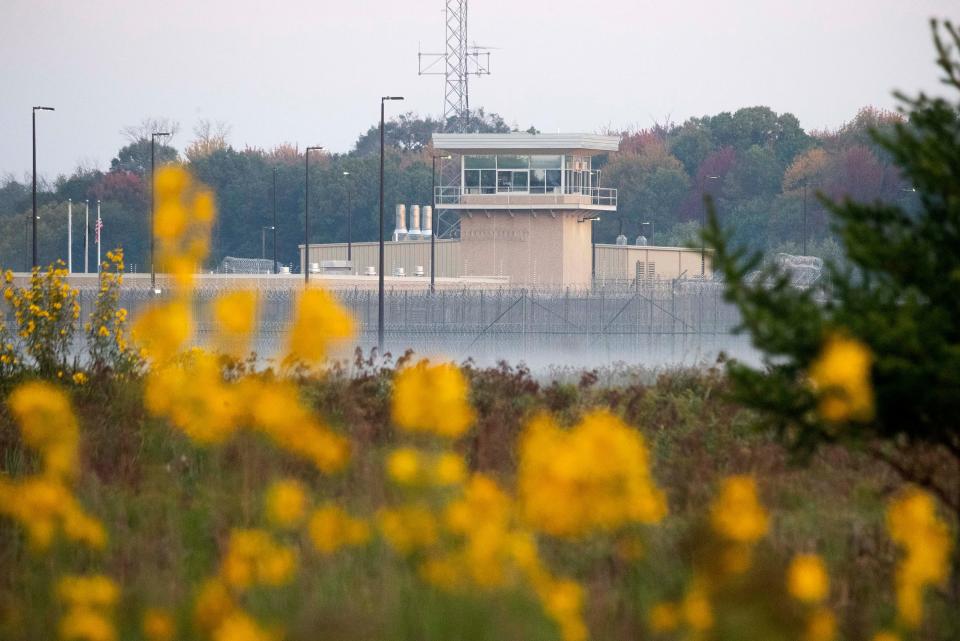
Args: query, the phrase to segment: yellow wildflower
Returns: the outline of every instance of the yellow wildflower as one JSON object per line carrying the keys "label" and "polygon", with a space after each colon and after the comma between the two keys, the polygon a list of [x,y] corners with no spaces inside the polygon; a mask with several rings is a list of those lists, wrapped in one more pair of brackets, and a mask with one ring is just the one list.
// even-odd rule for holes
{"label": "yellow wildflower", "polygon": [[870,641],[900,641],[900,637],[894,633],[889,631],[880,631],[875,634]]}
{"label": "yellow wildflower", "polygon": [[257,297],[254,291],[236,291],[219,296],[213,303],[213,312],[216,323],[216,335],[215,342],[218,348],[225,353],[240,354],[246,349],[248,340],[255,327],[257,310]]}
{"label": "yellow wildflower", "polygon": [[713,626],[714,620],[712,607],[705,589],[700,586],[695,584],[689,589],[685,595],[681,606],[684,618],[688,626],[694,630],[699,631],[704,631],[709,629]]}
{"label": "yellow wildflower", "polygon": [[148,641],[173,641],[176,631],[176,625],[170,613],[162,609],[154,608],[150,608],[145,611],[143,618],[142,627],[144,635]]}
{"label": "yellow wildflower", "polygon": [[812,612],[807,622],[806,629],[803,638],[804,641],[832,641],[836,636],[836,630],[837,626],[835,616],[829,608],[823,607],[819,607]]}
{"label": "yellow wildflower", "polygon": [[88,380],[87,375],[83,372],[77,372],[72,375],[73,382],[77,385],[84,385]]}
{"label": "yellow wildflower", "polygon": [[274,637],[261,627],[247,614],[239,610],[235,610],[226,616],[212,635],[213,641],[274,641]]}
{"label": "yellow wildflower", "polygon": [[292,528],[297,526],[304,518],[307,503],[306,490],[302,483],[293,479],[284,479],[273,483],[268,490],[266,496],[266,512],[268,520],[276,526],[284,528]]}
{"label": "yellow wildflower", "polygon": [[676,631],[680,621],[680,613],[676,604],[665,602],[660,602],[653,605],[648,614],[648,623],[652,631],[658,633]]}
{"label": "yellow wildflower", "polygon": [[550,535],[571,538],[583,537],[593,531],[612,531],[631,523],[654,523],[660,521],[667,513],[666,499],[651,477],[648,453],[641,434],[607,411],[593,411],[571,430],[563,430],[545,413],[535,417],[526,428],[519,446],[518,494],[524,516],[531,525]]}
{"label": "yellow wildflower", "polygon": [[115,641],[116,633],[112,623],[106,615],[97,611],[85,608],[70,608],[61,620],[59,628],[61,641]]}
{"label": "yellow wildflower", "polygon": [[829,578],[823,560],[816,554],[802,554],[794,557],[791,562],[787,574],[787,585],[789,593],[798,600],[809,603],[819,603],[825,599],[829,591]]}
{"label": "yellow wildflower", "polygon": [[237,608],[231,596],[228,589],[221,579],[216,578],[205,581],[198,592],[195,604],[194,614],[197,625],[204,630],[215,630],[225,618]]}
{"label": "yellow wildflower", "polygon": [[181,349],[192,334],[192,316],[187,303],[182,300],[173,300],[168,302],[151,306],[141,313],[134,324],[132,331],[133,338],[154,360],[162,362],[170,359]]}
{"label": "yellow wildflower", "polygon": [[61,601],[69,605],[90,608],[107,608],[115,605],[119,597],[119,588],[113,580],[103,575],[70,575],[60,578],[57,584],[57,594]]}
{"label": "yellow wildflower", "polygon": [[870,373],[872,358],[870,351],[862,342],[839,335],[835,335],[828,338],[820,355],[810,368],[810,381],[819,394],[819,412],[826,421],[839,422],[848,420],[861,421],[868,421],[873,418],[874,410],[873,390],[870,382]]}
{"label": "yellow wildflower", "polygon": [[765,535],[769,526],[767,514],[757,497],[756,483],[752,477],[740,475],[727,477],[723,482],[719,493],[710,508],[711,523],[715,531],[732,541],[746,543],[754,542]]}
{"label": "yellow wildflower", "polygon": [[436,520],[431,510],[423,505],[409,505],[396,508],[382,508],[377,513],[377,520],[381,531],[388,544],[398,552],[405,554],[434,545],[438,539],[438,530]]}
{"label": "yellow wildflower", "polygon": [[389,477],[395,482],[402,485],[410,485],[416,483],[420,477],[422,466],[419,453],[415,448],[409,447],[402,447],[394,450],[388,455],[386,466]]}
{"label": "yellow wildflower", "polygon": [[935,500],[930,494],[916,487],[908,487],[895,497],[888,507],[886,517],[887,529],[891,537],[902,549],[903,556],[898,563],[896,571],[896,598],[898,613],[902,621],[912,629],[920,625],[923,613],[922,593],[928,585],[943,585],[949,575],[952,540],[947,524],[937,516]]}
{"label": "yellow wildflower", "polygon": [[39,451],[43,457],[45,472],[55,476],[72,475],[77,467],[76,455],[79,439],[79,430],[68,399],[64,393],[51,385],[41,382],[30,382],[17,387],[10,396],[9,404],[20,426],[25,443]]}
{"label": "yellow wildflower", "polygon": [[281,585],[290,581],[296,569],[296,557],[292,548],[276,543],[267,531],[253,529],[234,529],[231,533],[227,553],[222,562],[221,574],[227,584],[242,590],[255,585]]}
{"label": "yellow wildflower", "polygon": [[435,459],[432,470],[432,475],[435,483],[442,486],[457,485],[463,482],[466,477],[467,472],[467,468],[466,464],[461,456],[452,452],[443,452]]}
{"label": "yellow wildflower", "polygon": [[399,427],[410,432],[426,432],[455,439],[462,435],[475,420],[475,414],[468,400],[469,388],[466,380],[459,368],[450,363],[432,365],[426,360],[421,360],[415,365],[403,368],[396,374],[392,402],[392,417]]}
{"label": "yellow wildflower", "polygon": [[317,551],[325,555],[329,555],[346,546],[359,546],[367,543],[370,537],[369,527],[364,520],[350,517],[343,509],[329,502],[315,511],[311,517],[308,528],[311,539]]}
{"label": "yellow wildflower", "polygon": [[338,303],[334,297],[325,290],[313,288],[305,291],[300,295],[293,324],[290,329],[290,339],[287,360],[308,363],[315,363],[324,359],[331,344],[351,338],[354,334],[354,321],[348,311]]}

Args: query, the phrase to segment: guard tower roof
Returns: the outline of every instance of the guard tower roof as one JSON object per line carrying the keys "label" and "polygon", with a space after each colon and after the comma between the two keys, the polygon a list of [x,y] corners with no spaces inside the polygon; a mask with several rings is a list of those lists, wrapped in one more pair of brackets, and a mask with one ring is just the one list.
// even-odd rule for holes
{"label": "guard tower roof", "polygon": [[523,132],[502,133],[504,134],[478,133],[463,134],[459,133],[435,133],[432,137],[434,149],[463,154],[483,154],[506,153],[518,154],[583,153],[587,155],[619,150],[620,137],[614,136],[578,133],[559,133],[555,134],[543,133],[534,134]]}

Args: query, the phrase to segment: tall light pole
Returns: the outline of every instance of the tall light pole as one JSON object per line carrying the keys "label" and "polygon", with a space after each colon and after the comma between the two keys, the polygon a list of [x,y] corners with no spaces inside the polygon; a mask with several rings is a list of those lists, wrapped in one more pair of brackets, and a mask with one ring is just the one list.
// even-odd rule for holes
{"label": "tall light pole", "polygon": [[306,285],[309,281],[310,264],[309,261],[309,186],[309,157],[310,151],[324,149],[320,146],[307,146],[305,152],[305,204],[304,239],[304,281]]}
{"label": "tall light pole", "polygon": [[277,255],[277,167],[273,167],[273,191],[272,195],[273,205],[273,273],[278,274]]}
{"label": "tall light pole", "polygon": [[84,274],[89,273],[89,266],[88,262],[89,256],[89,200],[85,200],[85,218],[84,241]]}
{"label": "tall light pole", "polygon": [[805,176],[803,183],[802,210],[802,216],[803,220],[802,227],[802,255],[807,256],[807,210],[806,206],[807,194],[807,179]]}
{"label": "tall light pole", "polygon": [[342,175],[346,177],[347,183],[347,259],[351,264],[351,270],[353,269],[352,262],[352,205],[351,200],[352,192],[349,175],[351,175],[349,171],[342,171]]}
{"label": "tall light pole", "polygon": [[158,136],[170,136],[170,132],[153,132],[151,135],[151,167],[150,190],[150,254],[151,276],[151,290],[155,294],[157,293],[156,282],[155,255],[155,150],[155,141]]}
{"label": "tall light pole", "polygon": [[33,169],[32,184],[32,231],[33,235],[32,242],[32,267],[38,267],[38,227],[37,222],[38,218],[37,211],[37,185],[36,152],[36,112],[39,110],[52,111],[56,110],[52,107],[38,106],[32,107],[32,165]]}
{"label": "tall light pole", "polygon": [[384,267],[385,263],[384,252],[384,158],[385,138],[384,134],[385,106],[385,101],[403,100],[403,97],[395,96],[383,96],[381,100],[380,137],[379,195],[379,242],[378,287],[378,355],[382,357],[384,345]]}
{"label": "tall light pole", "polygon": [[438,228],[436,224],[436,212],[437,208],[436,189],[436,159],[446,160],[451,159],[451,155],[436,156],[432,155],[432,171],[431,176],[432,180],[431,189],[431,200],[432,204],[431,211],[431,240],[430,273],[430,289],[431,293],[435,293],[435,239]]}
{"label": "tall light pole", "polygon": [[68,269],[68,274],[72,273],[72,199],[68,197],[68,222],[67,255],[68,259],[67,263]]}
{"label": "tall light pole", "polygon": [[655,247],[655,224],[652,220],[648,222],[642,222],[641,227],[649,225],[650,227],[651,225],[650,245]]}
{"label": "tall light pole", "polygon": [[[705,280],[705,239],[703,235],[706,221],[706,207],[704,207],[702,212],[701,227],[701,278]],[[706,180],[719,180],[719,176],[707,176]]]}

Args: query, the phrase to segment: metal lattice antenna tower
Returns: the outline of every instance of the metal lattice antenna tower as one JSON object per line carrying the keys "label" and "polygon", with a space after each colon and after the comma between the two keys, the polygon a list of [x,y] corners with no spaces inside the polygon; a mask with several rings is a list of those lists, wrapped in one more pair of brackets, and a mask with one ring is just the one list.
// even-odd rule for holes
{"label": "metal lattice antenna tower", "polygon": [[445,0],[445,53],[430,53],[418,52],[418,75],[441,75],[445,77],[444,89],[443,118],[442,122],[445,129],[462,132],[466,131],[469,125],[470,106],[469,101],[469,76],[489,75],[490,52],[481,47],[469,45],[467,35],[468,13],[468,0]]}

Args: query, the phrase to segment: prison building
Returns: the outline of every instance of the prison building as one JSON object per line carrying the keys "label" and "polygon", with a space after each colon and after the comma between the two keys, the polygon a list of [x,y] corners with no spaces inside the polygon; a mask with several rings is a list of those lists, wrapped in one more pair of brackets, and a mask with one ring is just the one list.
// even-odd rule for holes
{"label": "prison building", "polygon": [[[708,276],[709,268],[698,250],[622,245],[595,245],[592,222],[617,210],[617,189],[602,186],[602,172],[594,166],[594,156],[618,151],[619,137],[593,134],[537,134],[513,132],[504,134],[473,134],[439,133],[433,135],[434,153],[443,157],[433,198],[438,212],[458,217],[458,238],[436,238],[436,277],[464,280],[494,279],[516,286],[586,288],[599,281],[637,281]],[[396,204],[394,230],[385,247],[385,277],[429,276],[431,236],[438,230],[433,230],[434,211],[428,206]],[[379,243],[353,243],[349,262],[345,243],[311,245],[307,262],[301,245],[301,266],[323,274],[340,272],[359,277],[377,275]]]}

